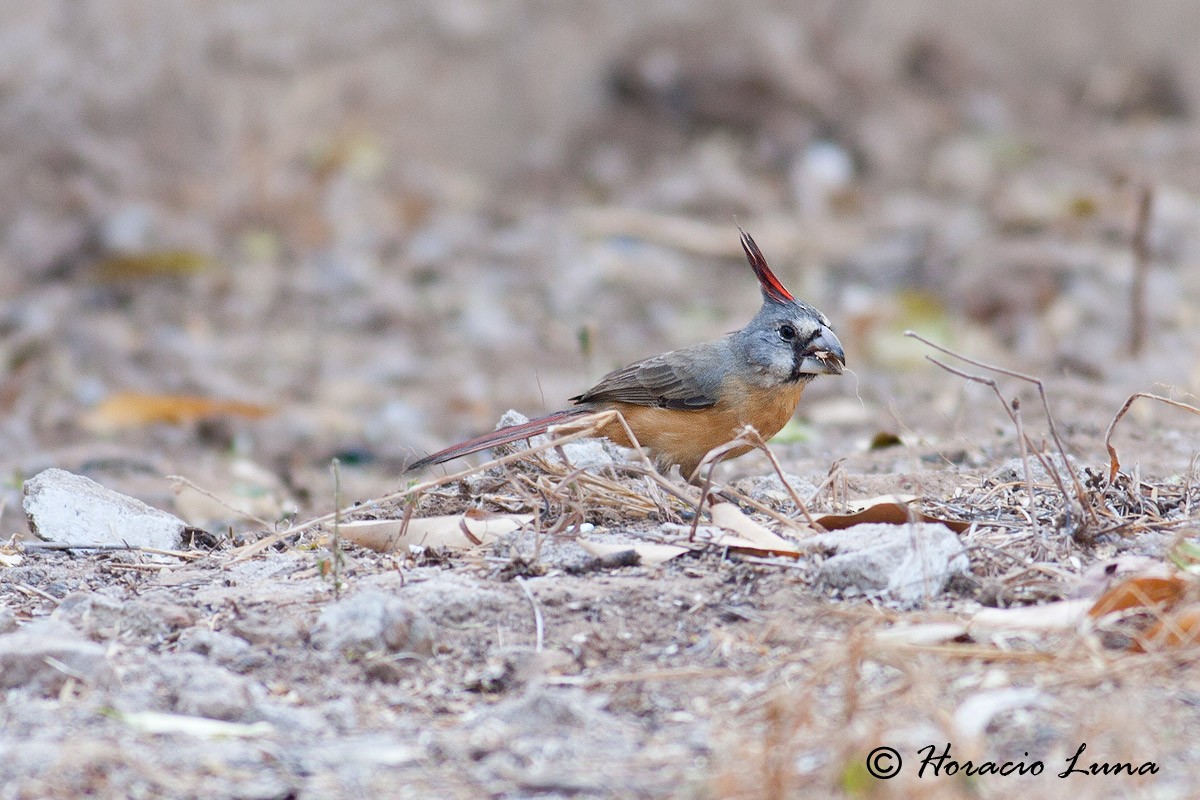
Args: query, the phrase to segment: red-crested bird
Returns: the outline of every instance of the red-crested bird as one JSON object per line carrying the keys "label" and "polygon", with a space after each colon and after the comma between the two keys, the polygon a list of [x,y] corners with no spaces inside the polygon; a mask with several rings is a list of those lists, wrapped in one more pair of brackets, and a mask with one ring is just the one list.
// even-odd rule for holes
{"label": "red-crested bird", "polygon": [[[414,462],[407,470],[417,470],[499,445],[529,438],[588,414],[608,410],[618,411],[640,444],[664,471],[678,464],[684,477],[692,475],[708,452],[737,438],[746,425],[753,426],[765,440],[778,432],[793,415],[806,385],[818,374],[841,374],[846,363],[843,348],[824,314],[794,297],[771,271],[753,238],[742,230],[741,243],[762,290],[763,306],[746,327],[719,339],[654,356],[608,374],[592,388],[570,399],[576,406],[476,437]],[[600,429],[599,434],[626,448],[633,445],[621,421],[615,418]],[[740,456],[753,448],[741,445],[726,452],[725,459]]]}

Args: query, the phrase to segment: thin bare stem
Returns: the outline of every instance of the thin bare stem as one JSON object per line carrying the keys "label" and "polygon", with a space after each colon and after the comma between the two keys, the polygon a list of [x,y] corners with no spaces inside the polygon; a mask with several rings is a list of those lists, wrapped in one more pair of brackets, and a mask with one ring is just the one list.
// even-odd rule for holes
{"label": "thin bare stem", "polygon": [[700,515],[704,508],[704,503],[713,487],[713,474],[718,464],[732,451],[751,444],[746,438],[746,432],[755,430],[748,425],[739,437],[722,445],[717,446],[707,452],[692,472],[691,477],[696,477],[707,463],[709,472],[704,478],[704,484],[700,489],[700,500],[696,500],[696,516],[691,518],[691,532],[688,536],[688,542],[696,541],[696,531],[700,526]]}
{"label": "thin bare stem", "polygon": [[1148,393],[1139,392],[1131,395],[1114,417],[1107,429],[1104,440],[1105,446],[1110,458],[1109,484],[1115,479],[1120,467],[1120,463],[1116,449],[1111,441],[1117,425],[1129,410],[1137,398],[1144,398],[1160,402],[1176,408],[1200,415],[1200,408],[1161,396]]}
{"label": "thin bare stem", "polygon": [[63,600],[44,590],[26,583],[20,582],[13,582],[12,587],[30,596],[36,596],[49,601],[57,605]]}
{"label": "thin bare stem", "polygon": [[196,553],[163,549],[119,543],[105,543],[83,544],[52,542],[16,542],[15,547],[22,551],[35,550],[58,551],[86,550],[97,551],[131,551],[148,554],[167,556],[188,560],[195,560],[206,557],[210,553],[202,552]]}
{"label": "thin bare stem", "polygon": [[721,492],[734,498],[741,504],[748,506],[793,530],[798,531],[812,533],[822,529],[811,528],[773,509],[732,486],[726,485],[721,488]]}
{"label": "thin bare stem", "polygon": [[1150,261],[1149,231],[1152,219],[1154,200],[1154,193],[1152,187],[1148,185],[1142,188],[1139,199],[1137,214],[1131,245],[1133,256],[1133,274],[1130,291],[1130,329],[1129,350],[1131,355],[1136,356],[1142,352],[1147,335],[1146,284]]}
{"label": "thin bare stem", "polygon": [[750,436],[756,447],[762,451],[770,461],[787,493],[808,524],[817,531],[826,530],[815,519],[807,508],[807,504],[801,500],[797,493],[786,478],[780,463],[759,432],[751,426],[747,426],[747,430],[743,435]]}
{"label": "thin bare stem", "polygon": [[534,618],[535,626],[535,652],[542,652],[544,644],[544,620],[542,611],[536,599],[522,577],[518,576],[514,579],[525,595],[531,606]]}
{"label": "thin bare stem", "polygon": [[212,492],[201,487],[186,477],[178,475],[168,475],[165,479],[172,484],[172,490],[178,495],[185,486],[212,500],[233,514],[251,521],[266,528],[274,527],[272,523],[247,511],[234,507],[226,501]]}
{"label": "thin bare stem", "polygon": [[333,522],[333,541],[331,557],[332,561],[332,577],[335,599],[340,599],[340,595],[342,583],[341,578],[341,572],[344,555],[342,549],[340,530],[341,520],[341,502],[340,459],[334,458],[331,463],[331,468],[334,485],[334,500],[335,514]]}
{"label": "thin bare stem", "polygon": [[[1059,434],[1049,405],[1044,382],[1039,378],[983,362],[963,355],[930,340],[913,331],[907,330],[905,336],[916,339],[926,345],[940,352],[977,367],[1021,380],[1032,384],[1036,387],[1047,422],[1048,428],[1065,468],[1069,465],[1068,454]],[[1067,469],[1073,483],[1077,499],[1085,510],[1089,509],[1083,487],[1073,470]],[[940,367],[966,378],[964,373],[948,369],[945,365],[935,361]],[[1061,481],[1057,476],[1057,469],[1049,469],[1050,473],[1056,477],[1056,481]],[[998,396],[1001,394],[992,384]]]}
{"label": "thin bare stem", "polygon": [[835,483],[842,471],[841,466],[844,459],[837,459],[831,464],[826,476],[820,485],[815,489],[808,502],[811,503],[815,502],[826,489],[829,489],[830,501],[830,506],[836,510],[837,506],[836,490]]}
{"label": "thin bare stem", "polygon": [[[927,360],[946,371],[963,378],[989,387],[999,400],[1005,412],[1018,431],[1019,442],[1026,470],[1026,484],[1032,486],[1028,471],[1028,463],[1024,460],[1030,452],[1037,458],[1065,500],[1069,500],[1069,495],[1063,483],[1053,459],[1048,459],[1036,448],[1024,433],[1022,425],[1014,409],[1001,393],[997,382],[993,379],[967,373],[952,367],[930,356],[926,356]],[[1090,506],[1084,502],[1085,496],[1083,489],[1076,478],[1076,496],[1082,508],[1089,511],[1094,523],[1099,524],[1094,512],[1090,510]],[[1064,468],[1069,464],[1065,451],[1061,451]],[[1031,495],[1031,511],[1033,510]]]}
{"label": "thin bare stem", "polygon": [[1013,418],[1017,430],[1030,506],[1030,515],[1033,531],[1036,536],[1040,536],[1040,528],[1036,508],[1036,496],[1029,461],[1029,453],[1021,419],[1019,400],[1014,399],[1011,405]]}

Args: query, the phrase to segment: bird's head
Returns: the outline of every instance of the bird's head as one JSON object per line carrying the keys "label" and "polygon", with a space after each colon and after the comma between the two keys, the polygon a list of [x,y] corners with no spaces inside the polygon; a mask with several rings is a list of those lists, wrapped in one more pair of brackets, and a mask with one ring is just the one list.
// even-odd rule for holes
{"label": "bird's head", "polygon": [[818,374],[841,374],[845,365],[844,351],[827,318],[814,307],[795,298],[783,285],[770,269],[759,248],[750,235],[741,231],[741,242],[749,262],[759,282],[764,300],[762,307],[751,323],[734,335],[742,355],[756,372],[776,383],[791,383],[810,380]]}

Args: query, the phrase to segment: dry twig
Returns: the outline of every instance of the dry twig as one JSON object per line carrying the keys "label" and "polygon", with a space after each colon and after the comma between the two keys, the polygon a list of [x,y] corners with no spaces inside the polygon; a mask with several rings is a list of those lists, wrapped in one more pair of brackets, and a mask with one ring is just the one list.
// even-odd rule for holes
{"label": "dry twig", "polygon": [[1148,393],[1139,392],[1131,395],[1126,401],[1110,423],[1105,435],[1104,443],[1110,459],[1109,483],[1114,482],[1120,467],[1120,463],[1116,449],[1111,442],[1116,426],[1129,410],[1137,398],[1144,398],[1157,401],[1195,414],[1200,415],[1200,408],[1168,398]]}
{"label": "dry twig", "polygon": [[15,547],[22,551],[34,550],[53,551],[70,551],[77,550],[100,551],[129,551],[155,555],[168,556],[188,560],[196,560],[208,556],[208,552],[191,552],[170,550],[120,543],[107,543],[79,544],[55,542],[29,542],[15,542]]}
{"label": "dry twig", "polygon": [[264,519],[242,509],[236,508],[214,493],[201,487],[186,477],[178,475],[167,475],[166,480],[171,483],[172,490],[177,496],[184,487],[188,488],[215,502],[232,513],[264,527],[269,528],[272,524]]}
{"label": "dry twig", "polygon": [[535,651],[539,653],[543,651],[544,641],[544,620],[541,608],[525,581],[522,577],[518,576],[514,579],[528,600],[531,606],[534,618],[535,626]]}
{"label": "dry twig", "polygon": [[792,501],[811,528],[818,532],[825,530],[813,517],[809,511],[805,502],[801,500],[787,479],[780,463],[759,432],[748,425],[742,436],[748,437],[753,445],[764,453],[772,465],[779,479]]}
{"label": "dry twig", "polygon": [[1152,218],[1154,194],[1151,186],[1143,186],[1139,199],[1138,208],[1132,243],[1134,262],[1130,294],[1131,312],[1129,349],[1131,355],[1136,356],[1140,354],[1144,346],[1148,325],[1145,305],[1146,283],[1150,260],[1149,231]]}
{"label": "dry twig", "polygon": [[[913,331],[905,331],[905,336],[915,339],[940,352],[977,367],[1030,383],[1036,387],[1047,422],[1048,428],[1064,467],[1072,482],[1076,498],[1083,509],[1091,516],[1094,523],[1098,522],[1086,501],[1087,495],[1077,476],[1069,467],[1069,458],[1058,432],[1048,401],[1044,382],[1039,378],[977,360],[935,343]],[[990,386],[1001,401],[1010,419],[1017,427],[1018,423],[1013,410],[1001,394],[995,381],[953,369],[927,355],[928,360],[945,370],[964,378]],[[1066,497],[1067,492],[1056,466],[1035,449],[1034,454]]]}

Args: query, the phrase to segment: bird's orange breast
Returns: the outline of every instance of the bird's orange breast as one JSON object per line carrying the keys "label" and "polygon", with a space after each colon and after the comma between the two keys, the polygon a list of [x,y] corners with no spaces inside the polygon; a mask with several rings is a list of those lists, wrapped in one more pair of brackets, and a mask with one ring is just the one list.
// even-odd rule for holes
{"label": "bird's orange breast", "polygon": [[[706,409],[684,410],[668,409],[615,402],[604,404],[620,412],[640,444],[649,449],[661,468],[679,463],[683,476],[689,477],[709,451],[734,439],[746,425],[752,425],[766,440],[775,435],[790,419],[800,399],[804,385],[799,383],[767,389],[729,380],[722,390],[721,397],[715,405]],[[602,431],[603,435],[622,446],[633,446],[619,421],[613,421]],[[751,446],[741,446],[727,453],[727,458],[737,457],[749,451]]]}

